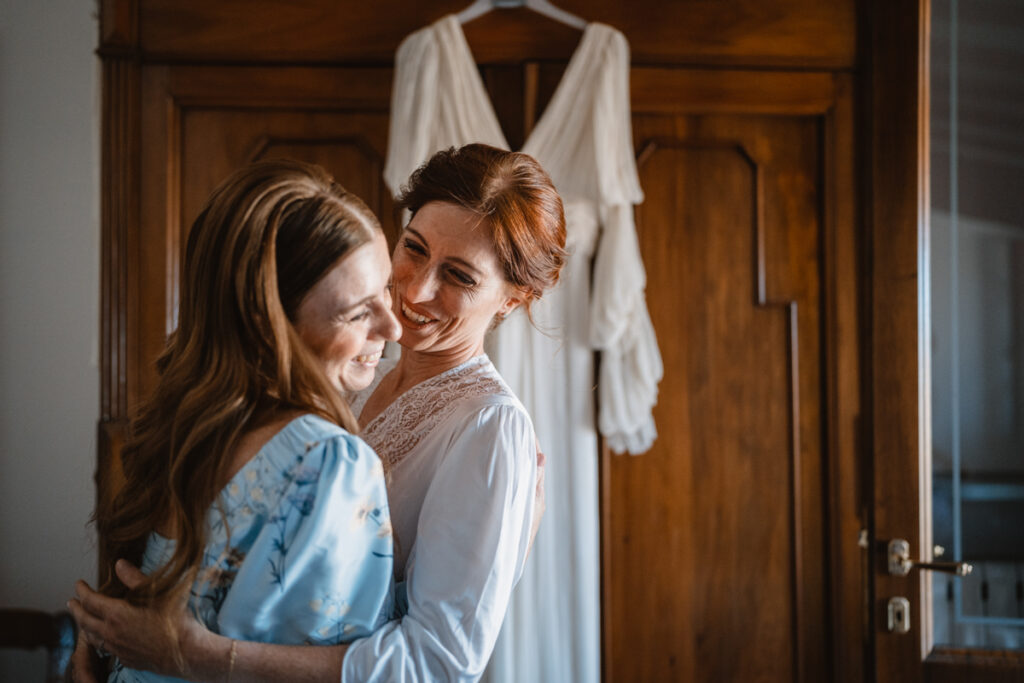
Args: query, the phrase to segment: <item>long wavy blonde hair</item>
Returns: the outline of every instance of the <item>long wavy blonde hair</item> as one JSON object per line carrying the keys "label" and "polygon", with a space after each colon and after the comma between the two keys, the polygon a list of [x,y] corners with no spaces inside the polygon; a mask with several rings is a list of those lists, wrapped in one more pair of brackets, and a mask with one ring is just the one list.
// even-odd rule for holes
{"label": "long wavy blonde hair", "polygon": [[[160,603],[192,581],[201,563],[207,538],[207,515],[229,475],[235,450],[243,434],[286,412],[314,413],[355,433],[358,427],[352,414],[292,325],[296,311],[307,292],[344,256],[372,239],[380,224],[363,202],[343,189],[321,168],[299,162],[280,160],[254,163],[236,172],[217,188],[191,228],[185,254],[178,325],[157,362],[158,382],[154,392],[139,409],[122,455],[126,483],[110,500],[100,502],[94,515],[103,554],[110,564],[102,569],[102,592],[142,604]],[[121,557],[139,564],[149,535],[157,528],[170,529],[176,541],[172,558],[131,592],[117,580],[112,563]]]}

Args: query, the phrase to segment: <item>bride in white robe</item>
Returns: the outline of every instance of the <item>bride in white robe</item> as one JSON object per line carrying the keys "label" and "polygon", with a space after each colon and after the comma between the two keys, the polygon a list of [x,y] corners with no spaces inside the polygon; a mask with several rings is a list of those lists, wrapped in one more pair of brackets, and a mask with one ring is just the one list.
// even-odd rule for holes
{"label": "bride in white robe", "polygon": [[[533,417],[543,451],[549,455],[546,476],[548,509],[529,564],[516,592],[488,673],[493,683],[557,683],[600,680],[598,428],[613,451],[646,452],[656,436],[652,415],[663,367],[644,299],[645,274],[635,232],[632,206],[643,201],[633,151],[628,87],[629,49],[623,34],[606,25],[589,24],[551,101],[521,150],[537,159],[550,175],[565,203],[569,258],[558,286],[533,308],[534,325],[518,311],[492,333],[487,350],[494,364]],[[409,173],[437,150],[478,141],[507,150],[508,146],[457,18],[451,15],[407,37],[396,56],[389,149],[384,177],[396,194]],[[600,375],[595,382],[594,351],[601,351]],[[595,424],[595,383],[600,395]]]}

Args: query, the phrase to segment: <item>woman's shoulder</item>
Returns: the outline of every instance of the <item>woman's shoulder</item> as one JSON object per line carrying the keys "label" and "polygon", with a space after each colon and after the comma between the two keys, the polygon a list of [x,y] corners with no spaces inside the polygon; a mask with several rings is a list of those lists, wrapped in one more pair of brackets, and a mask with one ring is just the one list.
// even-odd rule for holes
{"label": "woman's shoulder", "polygon": [[481,357],[468,364],[449,390],[455,397],[451,404],[450,426],[457,430],[469,430],[483,434],[487,431],[487,426],[517,432],[525,430],[532,434],[533,430],[532,421],[528,412],[486,355]]}
{"label": "woman's shoulder", "polygon": [[[232,526],[242,528],[278,514],[282,505],[289,509],[297,505],[313,509],[315,501],[323,494],[332,495],[339,485],[354,495],[363,495],[384,490],[383,468],[375,452],[360,438],[328,420],[313,414],[303,414],[291,420],[236,474],[223,491],[219,510],[223,510]],[[210,521],[216,531],[218,521],[215,515]]]}
{"label": "woman's shoulder", "polygon": [[377,461],[376,454],[361,438],[338,425],[320,416],[313,414],[303,414],[293,419],[274,436],[263,448],[262,455],[264,459],[273,463],[285,470],[318,456],[320,460],[340,458],[343,463],[356,463],[363,460]]}
{"label": "woman's shoulder", "polygon": [[509,409],[501,413],[515,414],[520,412],[528,417],[526,409],[487,356],[481,356],[468,363],[457,377],[453,378],[452,385],[449,389],[455,395],[463,408],[471,410],[491,406],[505,406]]}

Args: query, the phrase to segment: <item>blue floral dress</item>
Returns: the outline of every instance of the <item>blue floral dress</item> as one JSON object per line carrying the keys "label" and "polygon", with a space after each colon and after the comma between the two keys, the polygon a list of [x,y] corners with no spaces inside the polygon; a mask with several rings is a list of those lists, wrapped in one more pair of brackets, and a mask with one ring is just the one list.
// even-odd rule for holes
{"label": "blue floral dress", "polygon": [[[277,434],[231,479],[208,514],[209,538],[203,562],[191,592],[190,607],[210,630],[240,640],[294,644],[331,645],[366,636],[388,620],[394,608],[392,534],[382,467],[377,455],[359,438],[317,416],[305,415],[291,422]],[[141,565],[147,574],[166,562],[173,551],[173,541],[154,533],[150,538]],[[116,661],[108,682],[142,682],[179,680],[127,668]]]}

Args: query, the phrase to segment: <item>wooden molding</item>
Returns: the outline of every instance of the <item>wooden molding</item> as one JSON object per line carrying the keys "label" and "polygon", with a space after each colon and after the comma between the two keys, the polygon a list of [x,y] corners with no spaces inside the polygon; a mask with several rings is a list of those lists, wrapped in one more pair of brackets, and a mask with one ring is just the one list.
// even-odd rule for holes
{"label": "wooden molding", "polygon": [[[124,418],[115,420],[101,420],[97,426],[97,460],[94,478],[97,502],[108,499],[123,485],[124,477],[121,465],[120,454],[128,434],[129,424]],[[101,553],[98,559],[100,586],[107,580],[106,567],[110,566],[109,559]]]}
{"label": "wooden molding", "polygon": [[[893,538],[908,539],[913,557],[921,557],[930,543],[927,520],[929,462],[928,387],[927,311],[921,307],[927,260],[928,8],[928,0],[898,3],[877,0],[869,3],[871,35],[866,132],[869,141],[865,203],[868,234],[868,361],[870,410],[873,510],[870,577],[875,604],[871,605],[873,655],[878,683],[922,680],[922,664],[930,639],[924,576],[917,572],[905,577],[890,576],[885,568],[886,543]],[[886,633],[886,601],[898,594],[911,599],[911,623],[917,626],[909,636]]]}
{"label": "wooden molding", "polygon": [[105,57],[124,56],[137,56],[139,52],[139,0],[101,0],[100,18],[100,42],[98,51],[100,55]]}
{"label": "wooden molding", "polygon": [[[437,0],[431,3],[411,3],[399,0],[364,3],[310,0],[300,3],[283,3],[277,0],[137,0],[140,43],[146,60],[170,63],[197,62],[349,65],[362,64],[391,64],[398,45],[408,34],[468,5],[468,0]],[[589,21],[605,23],[620,29],[631,43],[634,64],[658,64],[850,69],[856,65],[856,3],[852,0],[838,0],[824,3],[813,0],[720,0],[716,2],[671,2],[644,0],[625,3],[618,0],[563,0],[559,6]],[[565,59],[579,40],[579,32],[524,9],[495,10],[467,24],[465,30],[479,64],[520,63],[525,59],[542,60]],[[107,0],[116,7],[132,3]]]}
{"label": "wooden molding", "polygon": [[837,83],[835,74],[823,71],[792,72],[734,69],[723,70],[701,69],[684,69],[648,66],[633,66],[630,75],[631,97],[634,112],[675,114],[720,113],[796,115],[818,115],[826,113],[835,104]]}
{"label": "wooden molding", "polygon": [[139,217],[140,93],[141,69],[137,62],[131,59],[105,58],[103,62],[103,117],[101,175],[101,351],[100,357],[101,395],[101,420],[121,419],[127,416],[130,392],[128,367],[132,336],[128,323],[130,309],[136,305],[137,289],[135,285],[137,241],[137,228]]}

